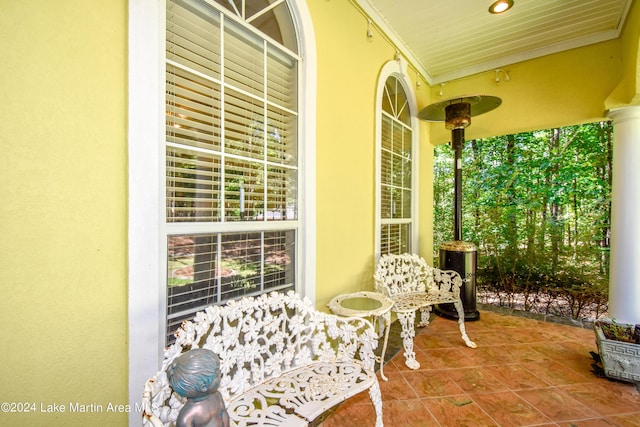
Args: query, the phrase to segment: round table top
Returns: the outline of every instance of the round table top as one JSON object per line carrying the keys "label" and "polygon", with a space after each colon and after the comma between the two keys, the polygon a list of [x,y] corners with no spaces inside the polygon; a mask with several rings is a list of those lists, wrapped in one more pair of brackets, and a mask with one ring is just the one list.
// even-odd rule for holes
{"label": "round table top", "polygon": [[380,316],[389,312],[393,306],[393,301],[385,295],[375,292],[362,291],[360,292],[338,295],[331,300],[328,305],[329,309],[335,314],[343,316],[361,317],[376,316]]}

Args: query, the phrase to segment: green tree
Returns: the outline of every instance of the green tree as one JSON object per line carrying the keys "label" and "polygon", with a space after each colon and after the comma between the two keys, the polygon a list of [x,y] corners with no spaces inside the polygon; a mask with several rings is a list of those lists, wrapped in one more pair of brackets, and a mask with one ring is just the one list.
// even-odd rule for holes
{"label": "green tree", "polygon": [[[590,303],[600,306],[605,295],[608,280],[612,138],[611,122],[599,122],[588,124],[467,141],[463,154],[463,239],[476,243],[479,249],[478,284],[506,296],[505,301],[515,294],[525,298],[525,304],[546,298],[549,304],[563,300],[572,316],[579,316]],[[453,239],[453,152],[447,145],[435,147],[434,174],[434,240],[436,251],[439,243]]]}

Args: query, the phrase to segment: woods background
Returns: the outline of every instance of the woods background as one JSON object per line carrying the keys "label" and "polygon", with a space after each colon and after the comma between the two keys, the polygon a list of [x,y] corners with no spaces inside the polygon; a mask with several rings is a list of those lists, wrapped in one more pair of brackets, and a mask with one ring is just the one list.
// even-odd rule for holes
{"label": "woods background", "polygon": [[[463,239],[478,245],[478,301],[524,310],[556,315],[593,319],[606,313],[608,281],[612,166],[612,126],[609,121],[468,141],[463,152]],[[434,167],[434,266],[438,261],[437,249],[440,243],[453,239],[453,152],[448,145],[435,146]]]}

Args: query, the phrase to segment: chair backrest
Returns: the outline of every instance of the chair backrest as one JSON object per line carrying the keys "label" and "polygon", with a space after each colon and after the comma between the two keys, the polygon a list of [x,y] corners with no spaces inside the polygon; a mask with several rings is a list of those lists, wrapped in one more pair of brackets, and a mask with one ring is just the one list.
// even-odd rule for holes
{"label": "chair backrest", "polygon": [[396,295],[403,294],[421,292],[425,292],[430,283],[433,283],[433,272],[424,259],[415,254],[404,253],[399,255],[389,254],[382,255],[377,264],[374,276],[375,286],[376,291],[392,297]]}

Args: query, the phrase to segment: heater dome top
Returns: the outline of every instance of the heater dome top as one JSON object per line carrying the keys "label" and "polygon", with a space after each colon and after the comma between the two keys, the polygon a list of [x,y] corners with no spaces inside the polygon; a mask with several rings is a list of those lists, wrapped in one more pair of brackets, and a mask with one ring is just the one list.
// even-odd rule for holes
{"label": "heater dome top", "polygon": [[431,104],[420,111],[418,115],[419,119],[427,121],[446,121],[446,115],[445,110],[448,106],[456,104],[469,104],[470,108],[470,116],[476,116],[490,111],[501,105],[502,101],[499,97],[484,95],[472,95],[468,96],[460,96],[451,98]]}

